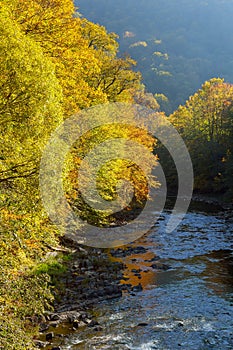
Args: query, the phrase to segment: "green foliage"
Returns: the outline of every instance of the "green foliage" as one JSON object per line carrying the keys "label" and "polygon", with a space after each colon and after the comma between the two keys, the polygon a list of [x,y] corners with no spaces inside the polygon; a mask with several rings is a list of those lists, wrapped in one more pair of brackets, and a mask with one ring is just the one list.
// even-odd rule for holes
{"label": "green foliage", "polygon": [[38,264],[34,272],[35,275],[46,274],[50,275],[52,277],[61,275],[66,271],[66,267],[61,263],[56,260],[52,261],[47,261],[43,263]]}

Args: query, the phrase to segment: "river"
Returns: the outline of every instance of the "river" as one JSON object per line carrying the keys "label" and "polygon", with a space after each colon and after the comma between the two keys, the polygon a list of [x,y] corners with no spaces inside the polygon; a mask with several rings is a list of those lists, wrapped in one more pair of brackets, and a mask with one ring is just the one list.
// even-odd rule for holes
{"label": "river", "polygon": [[125,292],[121,298],[96,305],[92,311],[101,326],[97,331],[86,327],[70,334],[60,349],[105,349],[118,350],[131,349],[150,350],[154,349],[165,350],[174,350],[179,349],[192,350],[217,349],[215,350],[233,349],[233,220],[222,213],[218,213],[201,208],[195,208],[195,210],[189,211],[178,228],[170,234],[166,234],[164,228],[170,214],[169,210],[164,211],[154,228],[146,235],[131,245],[146,248],[146,252],[135,254],[115,254],[114,259],[123,262],[126,266],[122,283],[129,283],[135,285],[141,284],[144,290],[131,293]]}

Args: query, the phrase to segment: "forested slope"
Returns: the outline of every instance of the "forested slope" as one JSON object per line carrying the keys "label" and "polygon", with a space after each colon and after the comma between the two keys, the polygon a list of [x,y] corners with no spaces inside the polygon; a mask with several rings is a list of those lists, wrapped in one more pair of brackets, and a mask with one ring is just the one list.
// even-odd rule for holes
{"label": "forested slope", "polygon": [[144,82],[148,90],[153,93],[164,93],[169,99],[171,105],[162,104],[168,113],[174,110],[199,88],[204,81],[214,77],[220,77],[229,82],[233,82],[233,38],[231,34],[233,30],[232,18],[233,14],[233,2],[217,0],[206,1],[200,0],[193,1],[187,0],[147,0],[136,1],[130,0],[124,1],[102,0],[98,1],[92,0],[74,0],[80,12],[91,20],[106,26],[108,30],[116,32],[119,36],[120,50],[121,54],[128,53],[138,61],[138,68],[142,73]]}

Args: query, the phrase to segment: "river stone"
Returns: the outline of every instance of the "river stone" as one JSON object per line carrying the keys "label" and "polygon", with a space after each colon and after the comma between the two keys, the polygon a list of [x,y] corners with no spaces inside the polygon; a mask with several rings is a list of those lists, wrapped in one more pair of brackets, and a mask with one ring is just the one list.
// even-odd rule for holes
{"label": "river stone", "polygon": [[152,269],[163,270],[165,271],[171,268],[167,265],[165,264],[152,264],[150,267],[154,268]]}
{"label": "river stone", "polygon": [[91,321],[88,325],[88,327],[92,327],[99,326],[99,323],[95,320],[91,320]]}
{"label": "river stone", "polygon": [[155,256],[149,260],[145,260],[145,262],[152,262],[157,261],[161,258],[159,256]]}
{"label": "river stone", "polygon": [[60,321],[65,322],[67,322],[72,323],[74,320],[79,318],[80,316],[80,312],[74,311],[68,311],[64,312],[61,312],[58,316]]}
{"label": "river stone", "polygon": [[109,295],[107,298],[107,299],[111,300],[109,299],[121,298],[122,296],[122,290],[118,290],[120,291],[114,293],[114,294]]}
{"label": "river stone", "polygon": [[129,283],[125,283],[121,285],[122,290],[123,289],[126,288],[131,288],[132,286],[133,285]]}
{"label": "river stone", "polygon": [[143,290],[143,288],[140,282],[139,284],[133,287],[132,290],[134,292],[139,292]]}
{"label": "river stone", "polygon": [[60,319],[59,315],[55,313],[56,314],[52,314],[50,317],[50,320],[53,321],[58,321]]}
{"label": "river stone", "polygon": [[115,257],[124,257],[129,256],[133,254],[141,254],[146,253],[147,249],[145,247],[141,246],[136,246],[138,247],[128,247],[125,249],[117,248],[119,249],[112,249],[111,251],[111,255]]}
{"label": "river stone", "polygon": [[83,321],[79,321],[79,327],[83,327],[88,326],[86,325],[88,324]]}
{"label": "river stone", "polygon": [[54,337],[54,333],[52,332],[48,333],[46,335],[46,341],[51,341]]}
{"label": "river stone", "polygon": [[61,322],[57,321],[52,321],[52,323],[51,321],[49,325],[54,328],[56,328],[59,324]]}
{"label": "river stone", "polygon": [[139,327],[143,327],[148,326],[148,323],[144,322],[142,322],[137,325]]}
{"label": "river stone", "polygon": [[48,344],[48,342],[41,341],[39,340],[35,340],[34,343],[37,348],[45,348]]}
{"label": "river stone", "polygon": [[74,320],[72,325],[74,329],[80,328],[79,327],[79,321],[78,320]]}
{"label": "river stone", "polygon": [[131,273],[132,272],[136,274],[140,273],[142,271],[139,267],[139,269],[131,269]]}
{"label": "river stone", "polygon": [[43,332],[42,333],[48,330],[49,326],[47,323],[41,323],[39,326],[39,332]]}

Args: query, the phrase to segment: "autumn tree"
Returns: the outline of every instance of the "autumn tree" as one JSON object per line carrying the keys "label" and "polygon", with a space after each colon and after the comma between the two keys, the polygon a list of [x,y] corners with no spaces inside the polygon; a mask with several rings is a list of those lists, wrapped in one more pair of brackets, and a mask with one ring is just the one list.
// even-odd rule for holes
{"label": "autumn tree", "polygon": [[217,78],[213,78],[203,84],[201,89],[191,96],[184,106],[180,106],[170,117],[171,121],[178,130],[185,141],[191,154],[195,172],[195,189],[203,191],[226,191],[226,181],[225,174],[229,164],[227,160],[232,151],[232,140],[233,122],[232,118],[233,84],[225,83],[223,79]]}
{"label": "autumn tree", "polygon": [[69,116],[81,109],[97,104],[109,101],[130,99],[130,93],[131,89],[138,86],[139,82],[140,76],[130,68],[136,63],[129,58],[121,59],[116,56],[118,48],[116,40],[116,35],[112,33],[108,33],[104,27],[90,22],[85,19],[80,18],[71,0],[65,0],[61,1],[55,0],[50,1],[48,0],[41,1],[31,0],[22,1],[18,0],[14,0],[13,5],[11,5],[14,17],[20,24],[22,29],[26,35],[32,37],[35,41],[39,42],[45,54],[50,57],[55,64],[56,68],[56,74],[63,89],[65,113]]}
{"label": "autumn tree", "polygon": [[62,95],[60,86],[54,71],[54,65],[47,59],[43,55],[41,48],[32,40],[24,35],[20,30],[19,26],[11,20],[6,10],[2,8],[0,14],[0,33],[1,37],[0,44],[0,78],[1,76],[0,95],[1,127],[1,173],[0,181],[3,182],[13,178],[17,178],[29,176],[37,170],[41,152],[53,128],[62,120]]}
{"label": "autumn tree", "polygon": [[1,6],[0,15],[0,74],[1,78],[0,89],[0,100],[1,120],[0,131],[1,135],[0,144],[0,175],[2,210],[13,211],[28,213],[34,213],[34,206],[37,207],[39,193],[38,184],[38,175],[40,159],[43,149],[52,131],[62,120],[62,91],[55,73],[54,65],[45,57],[39,45],[21,32],[19,25],[12,20],[9,8]]}

